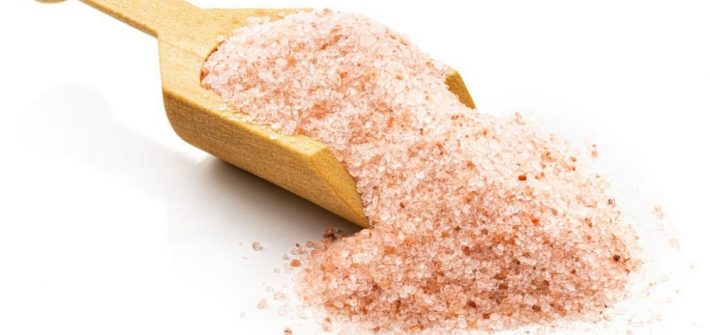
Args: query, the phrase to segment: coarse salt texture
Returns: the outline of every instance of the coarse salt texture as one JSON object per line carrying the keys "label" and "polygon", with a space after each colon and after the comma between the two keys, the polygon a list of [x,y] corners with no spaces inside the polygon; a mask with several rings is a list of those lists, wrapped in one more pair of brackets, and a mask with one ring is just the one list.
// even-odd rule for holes
{"label": "coarse salt texture", "polygon": [[464,106],[445,84],[446,67],[421,52],[405,38],[364,17],[325,10],[290,15],[278,21],[255,20],[225,41],[203,66],[203,85],[222,96],[254,121],[267,124],[285,134],[303,134],[327,143],[355,179],[371,227],[350,236],[316,243],[297,261],[299,295],[307,305],[325,310],[333,319],[359,325],[372,332],[415,332],[435,329],[462,330],[499,330],[563,319],[571,320],[597,315],[622,297],[631,272],[639,268],[635,231],[624,223],[614,200],[607,193],[607,181],[587,168],[596,151],[584,154],[554,135],[543,134],[519,116],[501,117],[484,114]]}

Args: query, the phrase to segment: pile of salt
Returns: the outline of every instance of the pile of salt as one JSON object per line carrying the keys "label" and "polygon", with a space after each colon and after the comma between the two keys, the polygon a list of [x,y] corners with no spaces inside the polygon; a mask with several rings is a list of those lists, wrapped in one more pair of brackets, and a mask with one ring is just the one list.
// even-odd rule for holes
{"label": "pile of salt", "polygon": [[291,267],[300,267],[300,295],[307,304],[325,309],[332,316],[366,326],[374,332],[392,330],[416,331],[444,327],[451,329],[506,329],[525,324],[596,314],[621,297],[630,272],[637,268],[635,233],[623,222],[614,200],[607,195],[605,180],[588,169],[588,162],[597,154],[583,155],[555,136],[542,134],[519,115],[503,118],[480,113],[461,104],[444,83],[445,67],[422,53],[403,37],[364,17],[327,11],[294,14],[273,22],[258,20],[238,30],[205,62],[203,83],[253,119],[288,134],[305,134],[328,144],[356,180],[371,227],[354,235],[313,245],[310,252],[290,261]]}

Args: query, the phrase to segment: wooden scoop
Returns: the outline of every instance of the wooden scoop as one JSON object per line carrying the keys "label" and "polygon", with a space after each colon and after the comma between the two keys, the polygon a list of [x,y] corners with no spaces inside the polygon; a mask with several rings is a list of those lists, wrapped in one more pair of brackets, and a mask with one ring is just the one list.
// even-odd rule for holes
{"label": "wooden scoop", "polygon": [[[354,180],[325,144],[305,136],[284,136],[276,133],[269,127],[245,122],[240,112],[228,106],[226,101],[211,91],[201,86],[201,72],[204,60],[238,27],[246,24],[247,18],[257,16],[282,17],[286,14],[297,11],[293,9],[200,9],[182,0],[81,0],[86,3],[147,33],[158,38],[160,63],[165,107],[169,121],[177,134],[187,142],[249,172],[280,186],[362,227],[367,227],[368,223]],[[474,104],[459,74],[451,69],[446,80],[451,91],[459,96],[460,100],[472,108]]]}

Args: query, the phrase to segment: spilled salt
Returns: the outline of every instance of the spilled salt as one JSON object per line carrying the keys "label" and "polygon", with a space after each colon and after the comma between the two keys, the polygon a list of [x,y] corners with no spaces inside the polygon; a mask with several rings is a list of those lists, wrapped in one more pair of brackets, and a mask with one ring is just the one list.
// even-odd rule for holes
{"label": "spilled salt", "polygon": [[[635,232],[624,222],[615,200],[607,194],[607,181],[589,169],[589,162],[598,155],[597,150],[578,151],[556,136],[544,134],[517,114],[511,117],[491,116],[465,106],[445,87],[446,68],[417,49],[407,39],[362,16],[325,11],[289,15],[277,21],[256,20],[234,32],[205,63],[203,83],[257,122],[267,124],[284,134],[304,134],[326,143],[355,179],[371,228],[341,238],[329,231],[321,242],[297,248],[285,259],[292,268],[300,268],[297,292],[306,305],[327,311],[323,329],[330,329],[334,319],[356,324],[373,332],[401,330],[411,332],[435,329],[498,330],[562,319],[571,320],[599,313],[622,298],[630,274],[637,269]],[[265,299],[257,305],[266,308]]]}

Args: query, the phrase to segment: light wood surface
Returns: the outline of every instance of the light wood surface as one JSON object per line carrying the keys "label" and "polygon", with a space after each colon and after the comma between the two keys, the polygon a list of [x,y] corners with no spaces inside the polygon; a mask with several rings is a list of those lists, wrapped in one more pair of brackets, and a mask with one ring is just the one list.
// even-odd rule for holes
{"label": "light wood surface", "polygon": [[[293,9],[200,9],[182,0],[81,0],[84,2],[157,38],[159,42],[160,63],[165,107],[169,121],[177,134],[189,143],[249,172],[284,188],[362,227],[368,227],[368,221],[363,213],[362,204],[353,179],[325,144],[306,136],[286,136],[278,134],[268,127],[246,122],[240,112],[229,107],[223,99],[200,85],[202,64],[225,38],[229,37],[236,27],[246,24],[246,18],[254,16],[268,16],[276,18],[297,10]],[[448,86],[467,106],[474,107],[474,103],[468,92],[462,79],[456,71],[451,70],[447,77]]]}

